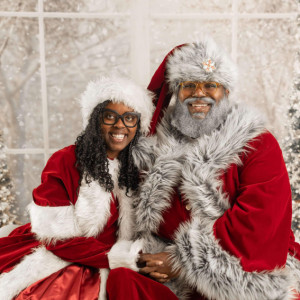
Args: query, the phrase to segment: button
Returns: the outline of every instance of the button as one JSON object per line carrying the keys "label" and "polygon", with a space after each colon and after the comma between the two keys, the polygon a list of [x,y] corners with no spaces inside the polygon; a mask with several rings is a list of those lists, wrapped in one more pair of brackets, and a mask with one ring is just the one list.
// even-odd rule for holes
{"label": "button", "polygon": [[191,208],[191,203],[190,205],[189,203],[185,206],[186,210],[190,211],[192,207]]}

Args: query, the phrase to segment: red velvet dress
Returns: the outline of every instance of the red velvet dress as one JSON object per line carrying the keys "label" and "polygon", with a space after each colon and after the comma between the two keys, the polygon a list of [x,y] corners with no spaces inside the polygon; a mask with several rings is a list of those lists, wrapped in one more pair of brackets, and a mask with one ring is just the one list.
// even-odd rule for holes
{"label": "red velvet dress", "polygon": [[[68,261],[76,262],[51,275],[48,277],[40,280],[21,292],[15,299],[21,300],[26,299],[48,299],[63,300],[72,298],[86,300],[98,299],[100,283],[99,268],[108,268],[108,261],[106,253],[108,252],[116,240],[116,235],[118,215],[117,205],[116,201],[111,201],[111,215],[103,231],[97,236],[95,240],[87,238],[76,238],[61,242],[58,242],[54,245],[48,245],[47,249]],[[40,245],[40,242],[36,240],[34,235],[30,230],[30,223],[15,229],[8,237],[0,238],[0,260],[1,272],[7,272],[16,264],[17,264],[24,255],[31,253],[32,249]]]}
{"label": "red velvet dress", "polygon": [[[0,273],[11,271],[21,260],[26,255],[31,254],[33,250],[43,245],[48,250],[65,261],[71,262],[72,264],[33,284],[21,292],[15,299],[53,299],[57,300],[74,299],[98,299],[99,294],[100,280],[99,268],[109,268],[107,254],[116,241],[118,226],[118,203],[113,194],[111,194],[110,209],[110,215],[104,227],[97,236],[89,237],[76,237],[59,240],[54,243],[48,243],[42,244],[31,231],[31,223],[16,228],[8,237],[0,238]],[[42,209],[48,209],[52,207],[63,210],[77,202],[78,194],[77,194],[79,174],[75,166],[75,157],[74,146],[69,146],[55,153],[49,160],[42,174],[42,182],[40,186],[34,190],[33,195],[35,204]],[[61,232],[65,229],[61,227]]]}

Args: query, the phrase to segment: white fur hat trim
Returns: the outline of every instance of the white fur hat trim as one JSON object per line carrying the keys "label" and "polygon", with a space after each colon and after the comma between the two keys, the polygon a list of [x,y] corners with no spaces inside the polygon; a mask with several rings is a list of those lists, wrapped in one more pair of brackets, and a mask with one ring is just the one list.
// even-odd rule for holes
{"label": "white fur hat trim", "polygon": [[152,101],[152,96],[150,92],[136,84],[133,81],[123,77],[113,76],[103,76],[98,79],[89,83],[86,90],[82,95],[80,99],[80,104],[82,109],[83,125],[84,129],[87,126],[90,115],[95,107],[100,103],[109,100],[119,103],[123,103],[137,112],[141,114],[141,131],[144,135],[149,132],[149,128],[154,108]]}

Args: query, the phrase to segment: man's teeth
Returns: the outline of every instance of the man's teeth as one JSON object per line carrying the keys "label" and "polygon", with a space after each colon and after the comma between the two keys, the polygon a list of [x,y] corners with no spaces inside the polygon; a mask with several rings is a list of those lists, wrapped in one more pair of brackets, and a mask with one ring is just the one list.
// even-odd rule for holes
{"label": "man's teeth", "polygon": [[209,105],[210,104],[192,104],[192,107],[205,107]]}

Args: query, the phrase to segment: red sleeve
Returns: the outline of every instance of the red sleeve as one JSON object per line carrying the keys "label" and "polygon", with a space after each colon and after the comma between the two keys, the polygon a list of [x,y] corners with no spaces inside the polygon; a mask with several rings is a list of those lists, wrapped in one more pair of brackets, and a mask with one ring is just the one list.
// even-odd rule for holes
{"label": "red sleeve", "polygon": [[96,238],[92,237],[77,237],[61,241],[47,245],[46,248],[51,251],[56,255],[61,258],[67,261],[81,264],[98,268],[109,268],[107,254],[113,245],[116,241],[116,235],[118,219],[119,215],[117,206],[115,201],[112,201],[110,211],[111,215],[107,222],[105,227],[101,233]]}
{"label": "red sleeve", "polygon": [[283,266],[286,260],[288,251],[291,228],[291,218],[292,214],[291,201],[291,192],[288,175],[279,145],[273,136],[269,133],[265,133],[250,144],[255,149],[243,157],[243,166],[239,169],[238,182],[236,197],[232,202],[232,207],[226,211],[224,215],[217,220],[214,226],[214,233],[219,242],[224,249],[241,259],[241,263],[245,271],[254,271],[271,270],[278,266]]}
{"label": "red sleeve", "polygon": [[77,192],[79,177],[79,173],[75,166],[76,159],[75,154],[75,146],[72,145],[54,153],[48,161],[41,175],[41,184],[37,188],[33,190],[33,199],[36,204],[42,206],[65,206],[70,205],[70,202],[75,204],[77,197]]}
{"label": "red sleeve", "polygon": [[112,246],[112,244],[103,243],[92,237],[87,238],[83,237],[78,237],[67,240],[59,241],[54,244],[48,245],[46,248],[59,257],[66,261],[67,261],[97,268],[109,268],[107,254]]}

